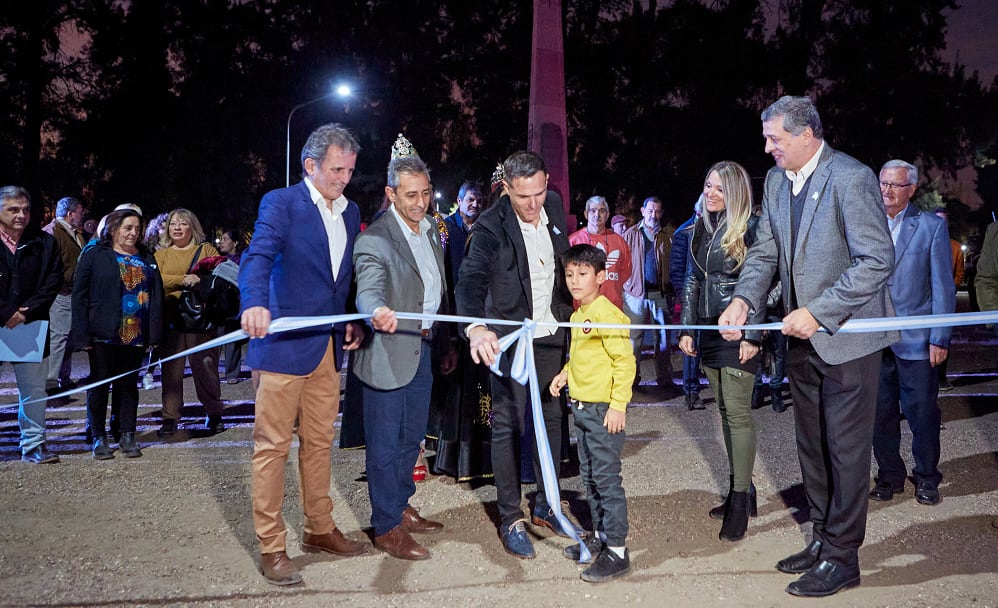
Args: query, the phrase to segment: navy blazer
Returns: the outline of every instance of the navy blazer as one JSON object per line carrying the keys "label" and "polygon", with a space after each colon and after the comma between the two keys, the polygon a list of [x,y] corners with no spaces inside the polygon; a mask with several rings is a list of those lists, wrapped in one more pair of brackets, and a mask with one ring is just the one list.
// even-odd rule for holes
{"label": "navy blazer", "polygon": [[[895,246],[895,265],[887,285],[898,317],[936,314],[947,314],[955,312],[955,288],[952,272],[952,257],[948,228],[945,220],[909,204],[904,214]],[[925,360],[929,358],[929,344],[949,348],[952,327],[936,327],[905,330],[901,330],[901,341],[890,346],[897,357],[912,360]]]}
{"label": "navy blazer", "polygon": [[[529,264],[525,254],[525,246],[520,226],[508,196],[503,196],[498,202],[480,215],[471,234],[465,258],[460,268],[455,294],[458,315],[474,317],[521,321],[526,318],[535,318],[530,280]],[[551,311],[557,321],[568,321],[572,312],[572,298],[565,281],[561,256],[569,247],[561,198],[555,193],[548,190],[544,206],[548,219],[548,229],[555,255],[555,285],[551,303]],[[519,326],[497,325],[488,328],[500,337],[516,330]]]}
{"label": "navy blazer", "polygon": [[[256,306],[268,307],[273,319],[296,316],[323,316],[345,314],[351,290],[353,242],[360,229],[360,214],[356,204],[349,200],[343,215],[347,237],[346,247],[335,282],[333,277],[327,236],[319,210],[311,199],[307,185],[303,181],[293,186],[268,192],[262,199],[252,241],[242,260],[239,277],[242,310]],[[327,326],[269,335],[261,339],[250,340],[246,363],[254,369],[302,376],[313,371],[321,361],[333,329]],[[338,354],[342,328],[338,328],[334,348]],[[339,370],[340,359],[337,355],[336,366]]]}

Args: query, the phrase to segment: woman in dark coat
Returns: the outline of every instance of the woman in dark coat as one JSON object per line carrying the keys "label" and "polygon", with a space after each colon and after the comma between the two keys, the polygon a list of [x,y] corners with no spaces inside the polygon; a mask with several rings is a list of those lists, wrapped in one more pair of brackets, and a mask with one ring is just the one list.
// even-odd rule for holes
{"label": "woman in dark coat", "polygon": [[[107,217],[106,228],[97,245],[88,249],[81,255],[74,280],[73,299],[73,335],[76,348],[92,349],[91,381],[103,380],[129,371],[125,376],[114,381],[112,389],[121,405],[119,447],[125,457],[140,457],[142,453],[135,439],[138,398],[138,370],[141,366],[146,348],[159,343],[161,337],[163,290],[162,283],[154,257],[141,243],[143,231],[141,215],[129,209],[114,211]],[[108,392],[104,385],[87,392],[87,410],[88,422],[93,434],[93,456],[99,460],[112,459],[114,455],[108,441],[106,424]]]}
{"label": "woman in dark coat", "polygon": [[[747,250],[754,241],[758,218],[752,214],[752,196],[750,178],[742,165],[729,161],[722,161],[711,167],[705,179],[702,214],[694,224],[690,244],[691,269],[682,296],[682,325],[717,325],[718,318],[730,302]],[[718,538],[735,542],[745,535],[749,516],[756,510],[751,480],[756,451],[756,434],[750,406],[761,338],[759,331],[746,331],[741,342],[726,342],[717,331],[701,331],[697,345],[689,331],[683,331],[678,346],[688,356],[700,355],[702,368],[708,379],[721,413],[723,434],[731,477],[731,487],[724,504],[710,511],[710,516],[724,518]],[[764,310],[748,320],[751,324],[762,323]]]}

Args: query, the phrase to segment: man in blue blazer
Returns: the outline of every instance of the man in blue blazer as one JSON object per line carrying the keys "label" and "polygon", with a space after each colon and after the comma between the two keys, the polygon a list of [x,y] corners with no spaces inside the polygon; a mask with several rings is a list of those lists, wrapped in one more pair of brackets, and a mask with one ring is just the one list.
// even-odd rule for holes
{"label": "man in blue blazer", "polygon": [[[796,440],[814,538],[807,548],[778,562],[777,570],[804,575],[787,587],[787,592],[799,596],[826,596],[861,583],[857,552],[865,537],[872,441],[881,350],[898,339],[898,332],[839,333],[846,320],[894,316],[885,285],[893,267],[894,253],[874,172],[856,160],[825,143],[819,114],[809,98],[784,96],[766,109],[761,115],[766,149],[777,163],[767,174],[756,243],[749,249],[731,303],[719,319],[719,325],[743,325],[750,310],[765,308],[774,277],[779,277],[785,311],[782,331],[789,341],[786,365],[795,407]],[[727,340],[741,339],[741,330],[721,330]]]}
{"label": "man in blue blazer", "polygon": [[[940,499],[938,488],[942,476],[938,468],[940,456],[940,411],[937,403],[938,377],[933,368],[946,360],[950,341],[951,327],[902,330],[900,341],[883,350],[873,447],[878,467],[877,484],[870,492],[871,500],[886,501],[903,491],[907,470],[900,454],[900,426],[902,412],[912,432],[912,450],[915,466],[912,472],[916,486],[915,497],[920,504],[935,505]],[[888,288],[898,316],[949,314],[955,311],[955,292],[947,221],[908,203],[917,187],[918,176],[917,167],[900,160],[890,160],[880,171],[880,188],[895,249],[894,270],[888,282]]]}
{"label": "man in blue blazer", "polygon": [[250,336],[247,363],[261,374],[256,399],[252,468],[254,528],[260,545],[262,573],[267,581],[280,586],[301,583],[301,573],[286,555],[286,529],[281,513],[285,487],[284,472],[295,424],[298,420],[299,464],[304,521],[303,550],[348,555],[364,554],[369,546],[346,538],[336,527],[331,514],[333,506],[329,493],[331,470],[330,452],[340,400],[340,349],[357,349],[364,332],[359,325],[327,326],[268,335],[270,320],[282,317],[344,315],[352,283],[353,242],[360,229],[359,208],[342,194],[354,171],[359,146],[349,131],[335,123],[317,128],[307,139],[301,155],[305,178],[297,185],[268,192],[262,199],[253,238],[240,266],[241,326]]}

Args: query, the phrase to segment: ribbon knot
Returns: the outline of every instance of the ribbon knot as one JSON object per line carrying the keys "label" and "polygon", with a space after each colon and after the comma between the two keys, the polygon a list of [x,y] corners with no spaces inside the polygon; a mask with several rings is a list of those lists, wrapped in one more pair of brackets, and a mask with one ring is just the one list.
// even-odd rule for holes
{"label": "ribbon knot", "polygon": [[519,383],[527,386],[530,399],[530,410],[534,425],[536,451],[535,456],[540,466],[545,497],[552,510],[561,528],[574,540],[579,543],[580,551],[579,563],[585,563],[591,560],[591,553],[583,540],[576,532],[576,528],[561,511],[560,489],[545,425],[533,349],[533,341],[537,323],[531,319],[524,319],[521,327],[499,339],[500,352],[489,370],[502,377],[500,367],[501,357],[515,341],[516,345],[509,372],[510,378]]}

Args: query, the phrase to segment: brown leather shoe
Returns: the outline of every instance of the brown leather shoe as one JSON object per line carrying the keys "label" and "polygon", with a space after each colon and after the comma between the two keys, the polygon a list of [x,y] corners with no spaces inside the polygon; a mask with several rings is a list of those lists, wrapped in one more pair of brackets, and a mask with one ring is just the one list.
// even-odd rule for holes
{"label": "brown leather shoe", "polygon": [[268,583],[282,586],[298,584],[302,582],[302,577],[299,570],[284,551],[272,553],[262,553],[260,557],[261,571],[264,577]]}
{"label": "brown leather shoe", "polygon": [[400,559],[409,560],[423,560],[431,558],[428,550],[420,545],[403,528],[401,524],[388,532],[382,535],[375,537],[374,542],[375,546],[393,556]]}
{"label": "brown leather shoe", "polygon": [[335,527],[331,532],[321,535],[305,533],[302,542],[302,550],[313,553],[323,551],[342,556],[356,556],[366,553],[369,548],[368,544],[351,540],[346,537]]}
{"label": "brown leather shoe", "polygon": [[444,526],[442,523],[426,519],[420,516],[415,508],[407,505],[402,514],[401,528],[408,533],[434,533],[442,530]]}

